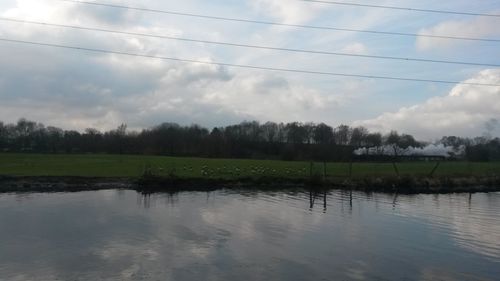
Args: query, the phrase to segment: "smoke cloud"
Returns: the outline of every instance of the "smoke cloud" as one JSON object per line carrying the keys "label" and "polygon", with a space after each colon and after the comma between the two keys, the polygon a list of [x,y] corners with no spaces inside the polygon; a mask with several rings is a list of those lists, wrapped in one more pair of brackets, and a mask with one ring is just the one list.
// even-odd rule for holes
{"label": "smoke cloud", "polygon": [[[465,147],[463,146],[456,148],[452,146],[446,146],[442,144],[430,144],[426,146],[421,148],[417,147],[409,147],[405,149],[401,148],[397,148],[396,151],[398,151],[398,155],[409,156],[442,156],[447,158],[452,157],[457,157],[465,155]],[[384,155],[393,156],[395,155],[395,151],[394,147],[390,145],[385,146],[364,148],[360,148],[354,151],[354,155]]]}

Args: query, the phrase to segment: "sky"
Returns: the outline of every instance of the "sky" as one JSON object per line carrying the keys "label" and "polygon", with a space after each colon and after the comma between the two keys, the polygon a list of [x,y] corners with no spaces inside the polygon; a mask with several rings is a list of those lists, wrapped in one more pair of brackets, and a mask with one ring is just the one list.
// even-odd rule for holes
{"label": "sky", "polygon": [[[147,128],[165,122],[176,122],[183,125],[198,124],[208,127],[229,125],[248,120],[283,122],[324,122],[332,126],[343,124],[366,127],[373,131],[410,133],[423,140],[433,140],[445,135],[472,136],[500,136],[500,87],[385,80],[260,70],[174,61],[47,47],[0,41],[0,121],[15,122],[21,117],[68,129],[95,128],[106,131],[125,123],[131,129]],[[500,42],[471,41],[349,32],[222,21],[91,5],[58,0],[0,0],[0,18],[34,21],[221,42],[354,54],[471,62],[500,65]],[[500,71],[499,67],[416,62],[278,51],[219,45],[37,25],[0,20],[0,38],[101,49],[146,55],[266,67],[366,75],[387,76],[491,84],[500,84]],[[500,39],[500,17],[487,17],[417,12],[313,3],[296,0],[186,0],[180,1],[124,0],[88,1],[170,11],[301,25],[325,26],[355,29],[495,39]],[[392,1],[386,0],[376,4],[431,9],[500,14],[500,2],[496,0]],[[356,3],[375,4],[372,0],[356,0]]]}

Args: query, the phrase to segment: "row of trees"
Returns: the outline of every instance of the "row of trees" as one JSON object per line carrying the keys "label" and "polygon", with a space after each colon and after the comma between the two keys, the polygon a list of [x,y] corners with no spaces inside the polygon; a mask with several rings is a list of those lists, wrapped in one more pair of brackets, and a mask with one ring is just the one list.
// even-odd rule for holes
{"label": "row of trees", "polygon": [[496,161],[500,160],[500,138],[493,138],[485,136],[472,138],[464,138],[453,136],[446,136],[441,139],[440,142],[447,146],[451,146],[455,148],[462,147],[466,147],[465,153],[468,160],[473,161]]}
{"label": "row of trees", "polygon": [[[139,131],[127,131],[127,125],[121,125],[116,129],[104,132],[90,128],[83,131],[65,130],[20,118],[16,124],[5,124],[0,121],[0,151],[13,152],[62,153],[86,153],[149,154],[180,156],[244,158],[299,160],[311,159],[335,161],[345,161],[350,160],[355,149],[361,147],[376,147],[389,144],[395,149],[406,148],[410,146],[417,147],[423,145],[412,136],[405,134],[401,135],[394,131],[386,135],[370,132],[365,128],[342,125],[333,128],[323,123],[319,124],[294,122],[290,123],[279,123],[268,122],[263,124],[254,121],[223,127],[217,127],[210,130],[197,125],[181,126],[175,123],[163,123],[157,126]],[[464,142],[471,141],[467,146],[472,150],[476,148],[476,143],[470,140],[453,137],[447,137],[442,140],[447,145],[460,145]],[[488,144],[488,149],[497,146]],[[483,141],[480,145],[487,145]]]}

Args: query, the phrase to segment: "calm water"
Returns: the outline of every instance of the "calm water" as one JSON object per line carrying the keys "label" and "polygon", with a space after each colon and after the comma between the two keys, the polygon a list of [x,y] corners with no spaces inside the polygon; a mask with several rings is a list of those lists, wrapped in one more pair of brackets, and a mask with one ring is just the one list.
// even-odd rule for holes
{"label": "calm water", "polygon": [[381,194],[352,193],[332,192],[325,196],[319,193],[313,201],[308,192],[242,192],[228,191],[179,193],[175,195],[159,194],[144,196],[133,191],[107,191],[52,194],[0,194],[0,280],[352,280],[500,280],[500,193],[465,195],[438,195],[396,196]]}

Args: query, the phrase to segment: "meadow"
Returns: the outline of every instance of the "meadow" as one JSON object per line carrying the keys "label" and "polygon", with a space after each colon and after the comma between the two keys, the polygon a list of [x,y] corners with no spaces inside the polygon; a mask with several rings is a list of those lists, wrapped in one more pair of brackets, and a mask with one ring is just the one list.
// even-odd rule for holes
{"label": "meadow", "polygon": [[[132,178],[139,177],[148,171],[156,175],[164,176],[173,175],[183,178],[213,178],[228,179],[268,177],[275,177],[295,179],[302,178],[309,178],[311,173],[322,176],[326,173],[327,178],[339,178],[346,177],[359,178],[373,176],[395,176],[396,172],[392,163],[357,162],[351,163],[332,163],[291,161],[228,159],[184,158],[160,156],[95,154],[34,154],[0,153],[0,175],[9,176],[64,176],[87,177],[121,177]],[[442,161],[434,172],[434,176],[473,176],[500,175],[500,162],[480,162]],[[400,175],[421,176],[429,175],[436,166],[436,162],[400,162],[395,164]]]}

